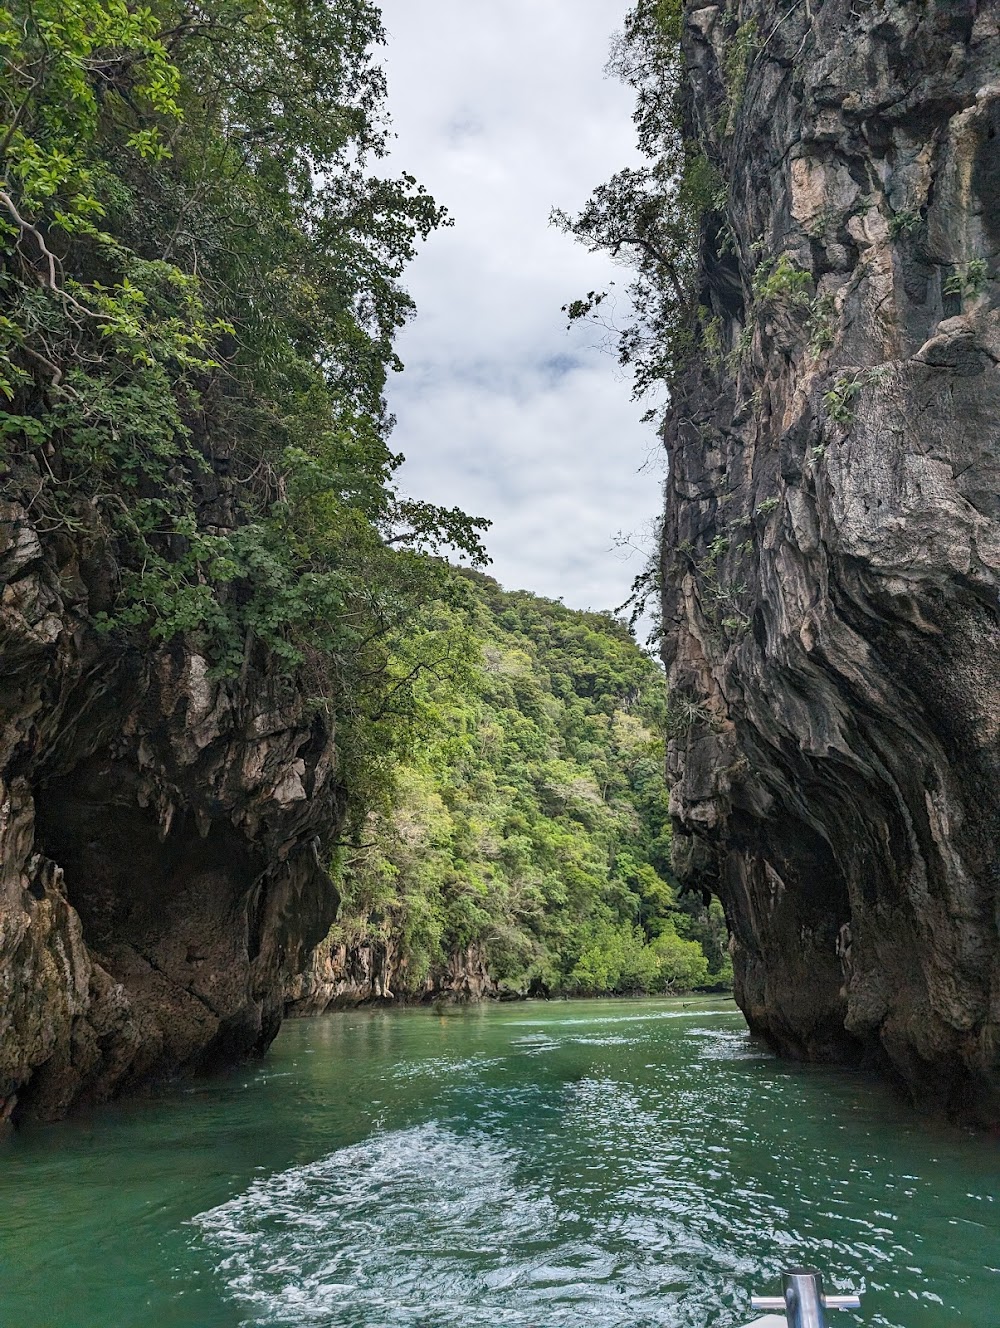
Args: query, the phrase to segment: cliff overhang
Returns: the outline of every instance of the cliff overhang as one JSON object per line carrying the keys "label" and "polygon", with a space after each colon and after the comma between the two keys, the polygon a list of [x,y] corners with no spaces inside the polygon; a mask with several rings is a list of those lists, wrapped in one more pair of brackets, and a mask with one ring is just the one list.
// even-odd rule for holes
{"label": "cliff overhang", "polygon": [[345,803],[331,727],[263,653],[250,650],[239,677],[218,678],[195,644],[181,640],[141,651],[96,630],[93,611],[117,573],[111,550],[100,540],[41,529],[23,500],[0,503],[0,1063],[0,1114],[47,1118],[173,1077],[213,1067],[265,1050],[280,1026],[286,985],[302,969],[336,913],[338,898],[319,851],[342,822]]}

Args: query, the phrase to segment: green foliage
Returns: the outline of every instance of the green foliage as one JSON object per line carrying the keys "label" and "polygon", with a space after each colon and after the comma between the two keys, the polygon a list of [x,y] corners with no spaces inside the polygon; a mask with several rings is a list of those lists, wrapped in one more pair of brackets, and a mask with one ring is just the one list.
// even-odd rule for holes
{"label": "green foliage", "polygon": [[[751,621],[742,604],[747,588],[746,583],[728,578],[724,575],[723,560],[733,546],[733,541],[727,533],[718,533],[708,545],[703,555],[694,561],[693,565],[699,588],[701,604],[711,624],[729,634],[740,635],[748,629]],[[737,546],[739,552],[743,546]]]}
{"label": "green foliage", "polygon": [[853,423],[854,413],[853,403],[864,387],[863,376],[842,374],[836,380],[831,388],[824,393],[823,400],[830,419],[837,423],[847,426]]}
{"label": "green foliage", "polygon": [[918,210],[910,209],[900,209],[891,216],[888,223],[889,235],[894,239],[912,235],[918,231],[923,223],[922,215]]}
{"label": "green foliage", "polygon": [[726,97],[718,128],[722,137],[732,133],[743,102],[749,70],[759,44],[758,29],[756,19],[752,18],[738,26],[727,41],[723,57],[722,66]]}
{"label": "green foliage", "polygon": [[684,991],[714,985],[707,958],[700,944],[680,937],[671,923],[651,943],[640,928],[625,925],[597,927],[586,937],[581,954],[569,976],[573,990],[587,994]]}
{"label": "green foliage", "polygon": [[633,315],[623,328],[605,318],[607,292],[593,293],[564,307],[571,320],[590,318],[614,336],[621,364],[632,369],[637,398],[671,380],[697,345],[693,310],[702,220],[722,205],[726,188],[712,163],[696,145],[685,141],[681,132],[680,86],[681,62],[680,41],[682,6],[678,0],[639,0],[626,16],[623,31],[614,46],[608,69],[636,92],[634,119],[643,165],[624,169],[596,189],[582,211],[575,218],[560,210],[553,211],[552,222],[594,251],[602,251],[629,264],[635,275],[628,292]]}
{"label": "green foliage", "polygon": [[965,269],[965,281],[967,292],[974,296],[982,293],[988,284],[989,274],[989,266],[987,260],[980,258],[969,261]]}
{"label": "green foliage", "polygon": [[400,652],[416,605],[441,595],[447,578],[441,566],[417,554],[453,547],[482,564],[481,522],[398,493],[383,391],[388,372],[400,367],[392,342],[413,306],[398,280],[417,243],[448,218],[412,177],[382,178],[376,164],[386,151],[383,74],[374,53],[383,37],[378,7],[366,0],[217,0],[194,10],[177,0],[135,6],[116,0],[10,0],[0,7],[0,389],[10,410],[2,425],[12,491],[29,501],[40,525],[110,551],[117,583],[94,623],[117,640],[139,646],[187,633],[223,673],[245,670],[265,648],[272,667],[299,678],[337,715],[346,763],[395,739],[394,712],[407,705]]}
{"label": "green foliage", "polygon": [[830,419],[846,427],[853,423],[856,398],[868,387],[877,385],[891,374],[891,365],[876,365],[855,374],[840,374],[830,389],[824,393],[823,400]]}
{"label": "green foliage", "polygon": [[715,368],[721,367],[724,359],[722,348],[722,319],[718,316],[714,316],[703,321],[702,326],[702,341],[709,363]]}
{"label": "green foliage", "polygon": [[987,260],[981,259],[973,259],[963,266],[957,266],[944,281],[942,288],[944,294],[957,296],[961,299],[974,298],[984,291],[988,283],[989,271]]}
{"label": "green foliage", "polygon": [[696,702],[679,692],[672,692],[669,696],[663,735],[669,740],[683,740],[695,726],[710,729],[714,729],[714,718],[704,702]]}
{"label": "green foliage", "polygon": [[812,277],[809,272],[795,267],[788,255],[783,253],[777,260],[766,260],[758,266],[752,279],[751,294],[755,305],[762,305],[781,300],[800,305],[808,302],[807,293],[812,284]]}
{"label": "green foliage", "polygon": [[811,302],[806,326],[809,334],[809,351],[815,359],[834,344],[835,337],[836,300],[832,293],[818,294]]}
{"label": "green foliage", "polygon": [[683,175],[680,182],[678,200],[683,209],[692,216],[700,218],[711,212],[724,209],[727,199],[727,189],[725,183],[712,163],[703,152],[688,152],[685,158]]}
{"label": "green foliage", "polygon": [[753,344],[755,324],[752,317],[748,317],[747,321],[741,329],[740,333],[732,350],[726,358],[726,364],[729,371],[735,375],[738,371],[744,359],[749,352]]}
{"label": "green foliage", "polygon": [[683,20],[684,0],[655,0],[652,10],[652,18],[664,40],[678,42],[680,39]]}
{"label": "green foliage", "polygon": [[414,992],[455,953],[472,944],[481,948],[495,977],[522,992],[535,981],[566,992],[662,991],[714,984],[725,964],[722,917],[711,918],[699,900],[678,899],[670,882],[667,795],[663,774],[665,714],[661,672],[635,645],[626,627],[609,615],[577,612],[523,592],[507,593],[487,578],[466,574],[464,600],[426,610],[415,630],[465,644],[463,672],[424,672],[416,688],[415,743],[396,771],[396,799],[371,819],[362,836],[367,844],[345,864],[343,883],[346,905],[337,933],[346,940],[391,936],[400,942],[406,962],[406,985]]}
{"label": "green foliage", "polygon": [[829,227],[834,224],[839,214],[835,209],[828,207],[823,207],[813,216],[806,226],[806,231],[812,238],[819,239],[824,237]]}
{"label": "green foliage", "polygon": [[99,141],[107,109],[127,100],[134,113],[132,122],[122,126],[121,146],[141,158],[156,160],[166,156],[163,130],[180,120],[180,78],[160,37],[160,25],[148,7],[131,9],[121,0],[108,0],[100,5],[81,0],[36,0],[30,5],[0,8],[0,51],[4,72],[2,147],[4,159],[3,227],[7,241],[23,241],[45,284],[56,286],[52,265],[59,262],[49,247],[49,238],[85,235],[106,246],[113,242],[96,229],[106,212],[100,200],[100,165],[80,150]]}

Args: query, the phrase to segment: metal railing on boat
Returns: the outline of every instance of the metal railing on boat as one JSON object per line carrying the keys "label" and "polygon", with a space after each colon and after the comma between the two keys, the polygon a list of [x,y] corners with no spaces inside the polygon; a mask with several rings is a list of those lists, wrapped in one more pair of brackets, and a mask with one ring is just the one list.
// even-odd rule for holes
{"label": "metal railing on boat", "polygon": [[783,1294],[779,1297],[763,1296],[751,1296],[751,1307],[756,1310],[776,1310],[780,1314],[770,1314],[753,1322],[746,1328],[827,1328],[826,1310],[860,1308],[860,1297],[856,1295],[826,1295],[823,1290],[822,1277],[818,1271],[810,1268],[793,1268],[782,1273]]}

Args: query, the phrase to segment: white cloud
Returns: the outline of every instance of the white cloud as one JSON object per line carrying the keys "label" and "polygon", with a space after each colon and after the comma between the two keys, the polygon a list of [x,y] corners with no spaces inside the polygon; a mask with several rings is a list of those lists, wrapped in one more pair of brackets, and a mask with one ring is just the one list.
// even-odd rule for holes
{"label": "white cloud", "polygon": [[453,214],[456,226],[434,235],[406,275],[419,312],[399,341],[406,372],[390,384],[390,404],[399,421],[392,445],[408,457],[400,479],[407,490],[423,498],[493,518],[488,543],[498,580],[585,607],[612,607],[623,600],[641,562],[611,552],[615,531],[648,528],[659,506],[659,476],[649,469],[639,473],[655,442],[612,357],[598,350],[586,328],[567,333],[561,305],[612,280],[624,286],[628,276],[547,225],[550,207],[578,208],[594,186],[634,157],[630,93],[602,75],[610,36],[623,17],[624,0],[382,0],[389,41],[387,60],[392,114],[398,139],[391,165],[414,173]]}

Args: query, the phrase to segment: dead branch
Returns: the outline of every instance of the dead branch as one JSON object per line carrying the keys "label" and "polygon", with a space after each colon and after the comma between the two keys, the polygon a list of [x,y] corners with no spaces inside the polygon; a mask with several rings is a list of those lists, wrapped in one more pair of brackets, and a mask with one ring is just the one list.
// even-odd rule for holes
{"label": "dead branch", "polygon": [[40,230],[34,225],[22,217],[15,203],[5,191],[0,190],[0,201],[7,210],[23,234],[31,235],[37,243],[41,256],[45,259],[48,273],[48,281],[43,280],[43,284],[54,290],[58,290],[57,275],[57,258],[48,247]]}

